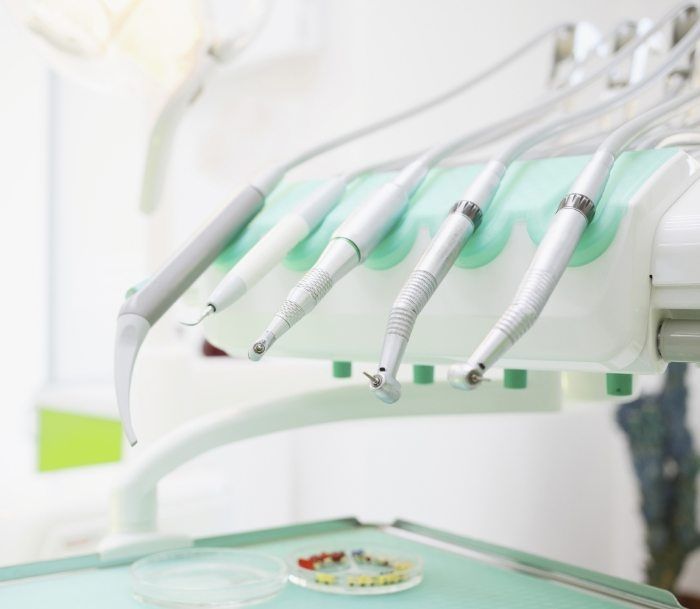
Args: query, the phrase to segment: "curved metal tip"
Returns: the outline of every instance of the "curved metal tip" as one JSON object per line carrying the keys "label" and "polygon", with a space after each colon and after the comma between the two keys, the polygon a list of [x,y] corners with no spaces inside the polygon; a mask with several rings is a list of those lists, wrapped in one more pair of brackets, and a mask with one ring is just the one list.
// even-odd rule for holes
{"label": "curved metal tip", "polygon": [[196,326],[200,323],[206,318],[214,313],[216,309],[212,304],[208,304],[204,311],[196,321],[190,322],[180,321],[181,324],[190,327]]}

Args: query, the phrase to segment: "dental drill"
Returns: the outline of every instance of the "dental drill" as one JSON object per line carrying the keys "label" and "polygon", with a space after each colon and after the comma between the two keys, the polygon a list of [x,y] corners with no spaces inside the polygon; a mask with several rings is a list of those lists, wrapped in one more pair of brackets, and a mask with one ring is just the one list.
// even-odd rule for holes
{"label": "dental drill", "polygon": [[[278,339],[312,310],[325,296],[339,280],[364,260],[400,218],[407,207],[411,196],[435,164],[459,150],[495,141],[532,122],[541,119],[543,113],[585,88],[628,57],[666,24],[686,9],[685,5],[672,11],[644,34],[621,49],[592,74],[566,89],[505,120],[455,138],[445,144],[436,146],[413,161],[389,182],[376,191],[339,226],[312,269],[306,273],[288,295],[270,323],[249,350],[249,359],[259,361]],[[502,161],[489,164],[490,175],[484,178],[481,187],[486,192],[499,182],[506,168]],[[465,222],[475,225],[479,220],[480,215],[476,206],[466,205],[458,209]],[[429,282],[421,287],[426,292],[430,292],[431,286]],[[369,375],[373,384],[376,380]]]}
{"label": "dental drill", "polygon": [[554,121],[527,133],[486,164],[466,191],[462,199],[455,203],[398,295],[392,307],[385,332],[378,369],[374,375],[365,373],[369,381],[370,388],[379,399],[387,403],[395,403],[401,396],[401,386],[396,376],[417,318],[453,265],[460,252],[471,236],[478,228],[484,212],[496,194],[508,166],[530,148],[555,135],[589,121],[627,102],[672,71],[694,42],[691,34],[682,44],[678,43],[664,63],[654,72],[614,97],[569,116]]}
{"label": "dental drill", "polygon": [[[638,135],[683,106],[700,98],[700,91],[695,90],[685,94],[647,111],[616,130],[603,142],[575,181],[570,192],[562,200],[554,217],[543,238],[511,304],[473,353],[466,363],[451,365],[448,371],[448,380],[453,387],[461,389],[473,389],[481,383],[485,372],[532,327],[558,284],[586,228],[594,217],[596,206],[605,187],[611,170],[616,159]],[[689,35],[694,42],[700,34],[700,26],[696,26]]]}
{"label": "dental drill", "polygon": [[558,26],[547,29],[482,72],[467,79],[453,88],[412,107],[329,140],[305,151],[286,162],[276,166],[251,181],[202,229],[191,238],[143,287],[124,302],[117,319],[114,366],[115,388],[118,407],[125,435],[132,446],[137,442],[131,419],[130,400],[132,374],[139,351],[150,329],[174,303],[206,269],[230,241],[261,209],[265,199],[280,182],[288,171],[324,153],[374,132],[408,119],[460,94],[512,62],[551,34],[573,26]]}

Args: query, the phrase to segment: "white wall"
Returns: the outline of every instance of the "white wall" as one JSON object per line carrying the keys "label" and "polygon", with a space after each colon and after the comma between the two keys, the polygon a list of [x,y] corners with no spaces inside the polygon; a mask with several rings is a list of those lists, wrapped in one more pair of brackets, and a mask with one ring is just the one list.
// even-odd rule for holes
{"label": "white wall", "polygon": [[[544,27],[565,19],[587,18],[606,29],[625,16],[658,15],[675,2],[655,0],[602,1],[540,0],[535,5],[514,0],[495,2],[376,0],[326,1],[320,54],[261,66],[230,68],[219,73],[189,113],[179,133],[162,208],[148,221],[135,212],[144,142],[144,119],[139,100],[109,97],[62,80],[56,89],[53,109],[56,127],[54,211],[56,218],[54,329],[56,339],[51,371],[56,380],[110,380],[113,319],[125,288],[144,276],[225,199],[248,174],[307,145],[428,96]],[[230,471],[240,527],[265,526],[291,520],[354,514],[378,520],[400,516],[638,580],[643,564],[642,531],[636,512],[637,496],[625,443],[614,425],[609,405],[573,405],[560,414],[477,416],[439,420],[345,425],[295,433],[275,446],[267,440],[218,451],[201,461]],[[512,71],[507,82],[486,88],[483,95],[450,103],[441,111],[308,164],[297,175],[325,174],[351,163],[413,151],[437,139],[495,117],[536,95],[541,82],[530,83],[523,69]],[[161,334],[145,344],[143,359],[158,358],[158,351],[181,335],[175,322],[181,310],[163,320]],[[36,108],[12,108],[13,116],[44,116],[43,104]],[[291,484],[278,484],[288,470],[275,469],[275,460],[292,462]],[[35,85],[24,85],[35,99],[44,100],[38,75]],[[44,139],[36,134],[27,150],[42,150]],[[43,353],[37,338],[29,342],[34,358]],[[146,248],[146,237],[158,233],[158,247]],[[543,67],[546,51],[540,51],[530,65]],[[254,496],[265,496],[265,509],[256,509]],[[42,220],[28,217],[26,235]],[[19,42],[3,39],[0,43],[19,50]],[[16,317],[16,299],[4,318]],[[693,427],[700,432],[696,406]],[[238,463],[253,464],[255,474]],[[27,290],[42,290],[35,281]],[[182,524],[195,530],[200,522]],[[22,167],[40,162],[32,157]]]}
{"label": "white wall", "polygon": [[[2,201],[3,219],[0,223],[0,256],[3,280],[0,289],[0,317],[3,321],[2,342],[0,349],[0,382],[3,403],[0,409],[0,427],[5,432],[0,443],[0,472],[4,480],[16,480],[26,476],[31,471],[33,438],[29,409],[34,393],[44,380],[48,366],[48,334],[49,310],[46,304],[48,292],[48,182],[50,178],[47,152],[49,109],[47,99],[49,76],[45,66],[35,55],[17,52],[22,43],[0,6],[0,73],[2,77],[2,92],[0,100],[0,194]],[[5,469],[1,464],[13,464]]]}

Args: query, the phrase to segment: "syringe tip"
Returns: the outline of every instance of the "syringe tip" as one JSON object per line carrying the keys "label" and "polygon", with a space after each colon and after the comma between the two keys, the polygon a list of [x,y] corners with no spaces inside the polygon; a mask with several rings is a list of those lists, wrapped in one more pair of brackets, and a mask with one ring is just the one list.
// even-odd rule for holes
{"label": "syringe tip", "polygon": [[180,323],[183,325],[192,327],[197,325],[203,321],[206,318],[215,312],[216,308],[212,304],[208,304],[206,308],[197,320],[193,322],[187,322],[181,321]]}

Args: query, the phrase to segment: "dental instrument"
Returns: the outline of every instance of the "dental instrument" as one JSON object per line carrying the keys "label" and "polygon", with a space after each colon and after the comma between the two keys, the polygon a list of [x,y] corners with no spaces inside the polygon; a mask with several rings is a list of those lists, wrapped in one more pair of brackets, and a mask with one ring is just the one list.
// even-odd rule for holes
{"label": "dental instrument", "polygon": [[323,220],[333,207],[340,201],[348,186],[357,178],[365,174],[403,164],[407,158],[402,158],[364,167],[352,172],[337,175],[315,190],[293,210],[282,217],[241,259],[216,286],[208,298],[206,306],[197,320],[183,325],[195,326],[214,313],[221,312],[238,300],[273,268],[297,244],[309,235]]}
{"label": "dental instrument", "polygon": [[[575,181],[569,194],[563,198],[553,219],[543,238],[510,306],[493,327],[465,364],[456,364],[449,367],[448,380],[453,387],[470,390],[482,382],[484,374],[536,321],[563,274],[584,231],[593,219],[598,201],[602,194],[615,161],[633,139],[660,120],[687,104],[700,98],[700,91],[696,90],[664,103],[644,113],[613,132],[601,145]],[[695,25],[678,44],[689,41],[694,43],[700,35],[700,25]]]}
{"label": "dental instrument", "polygon": [[527,133],[510,145],[500,154],[488,162],[467,189],[462,199],[455,203],[395,300],[387,324],[377,372],[373,375],[365,373],[369,381],[370,388],[379,399],[387,403],[395,403],[401,396],[401,386],[396,376],[417,318],[452,266],[463,247],[479,226],[484,212],[494,197],[509,165],[527,150],[552,136],[577,126],[625,103],[672,71],[700,32],[700,26],[695,26],[694,34],[688,33],[688,37],[677,43],[669,58],[653,73],[612,98],[569,116],[550,122]]}
{"label": "dental instrument", "polygon": [[[403,214],[413,193],[424,180],[428,172],[434,165],[455,152],[468,146],[490,143],[535,120],[557,103],[577,93],[621,63],[664,26],[688,8],[684,5],[674,9],[640,37],[624,46],[591,75],[566,89],[505,120],[457,137],[444,144],[435,146],[408,165],[396,176],[372,195],[339,226],[314,266],[290,292],[271,322],[249,350],[249,358],[257,362],[282,335],[309,313],[343,276],[362,262]],[[474,189],[484,195],[498,185],[505,172],[505,163],[495,161],[487,166],[483,179],[475,181]],[[478,206],[465,201],[455,209],[472,228],[480,221],[481,214]],[[416,287],[423,293],[433,293],[429,282]],[[679,44],[674,58],[688,51],[687,44]],[[596,107],[596,113],[609,107],[606,103]],[[619,95],[622,100],[629,99],[629,91]],[[376,390],[382,383],[376,379],[372,383]]]}
{"label": "dental instrument", "polygon": [[547,29],[486,69],[445,92],[400,112],[343,134],[302,152],[285,163],[279,164],[251,181],[202,229],[185,244],[141,289],[126,300],[120,310],[117,321],[114,368],[115,385],[118,407],[125,435],[132,446],[137,442],[131,418],[130,405],[130,392],[133,370],[138,353],[150,329],[184,292],[202,273],[237,233],[261,208],[265,198],[279,183],[287,172],[309,160],[349,142],[412,117],[463,92],[520,57],[525,52],[555,32],[561,32],[562,26],[558,25]]}

